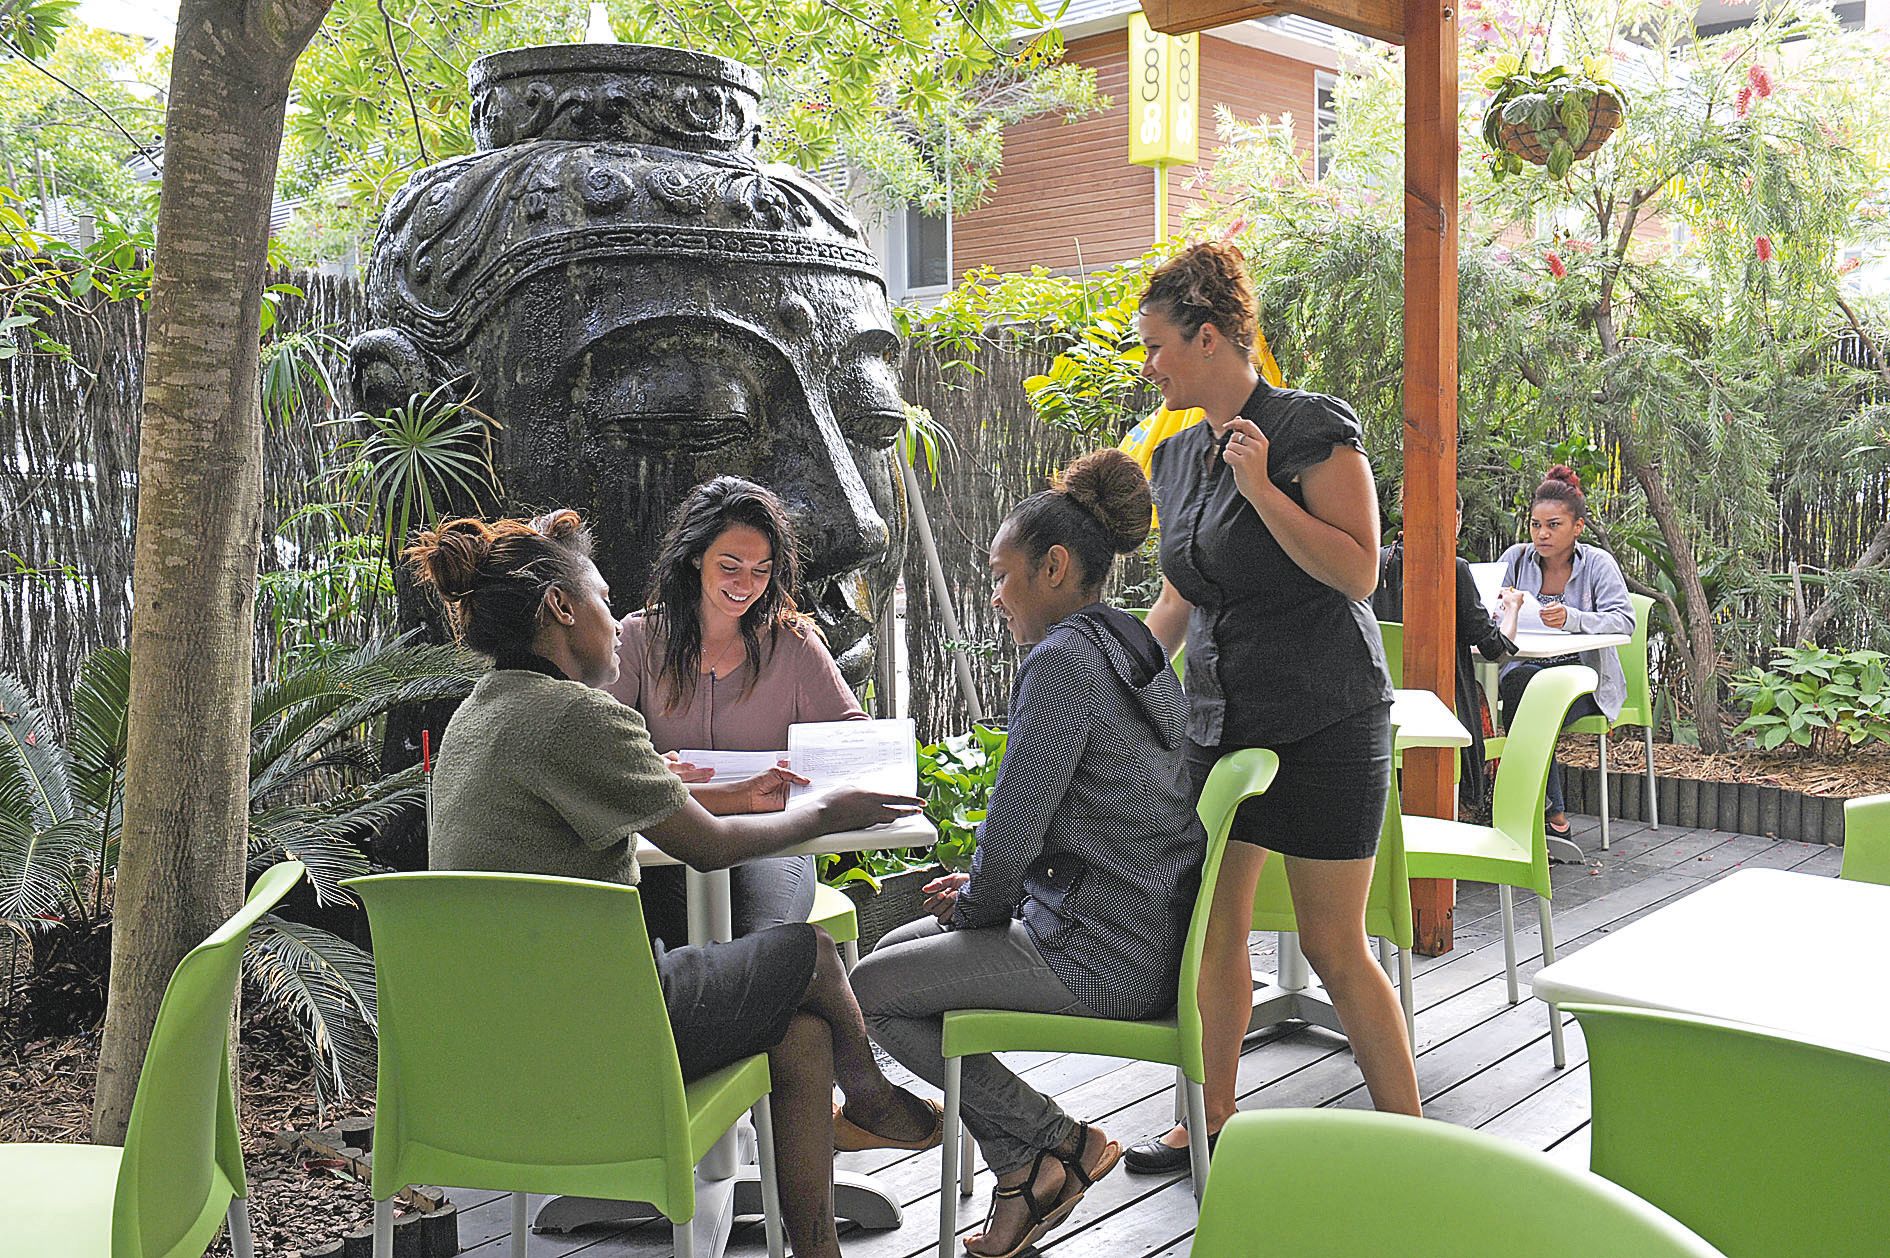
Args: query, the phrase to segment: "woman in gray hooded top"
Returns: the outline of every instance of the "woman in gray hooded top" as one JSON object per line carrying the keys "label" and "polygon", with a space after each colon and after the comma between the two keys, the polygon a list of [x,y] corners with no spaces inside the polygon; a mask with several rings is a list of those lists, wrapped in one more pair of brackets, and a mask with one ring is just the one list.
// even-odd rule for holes
{"label": "woman in gray hooded top", "polygon": [[[929,885],[933,915],[890,933],[852,975],[873,1038],[910,1069],[936,1085],[945,1077],[939,1042],[943,1013],[960,1008],[995,1008],[1131,1019],[1154,1017],[1175,1006],[1178,968],[1207,845],[1184,764],[1187,702],[1161,648],[1139,620],[1099,601],[1116,554],[1136,550],[1151,529],[1151,503],[1145,476],[1127,455],[1110,449],[1079,458],[1054,484],[1020,503],[1000,528],[989,553],[997,606],[1018,644],[1030,648],[1017,674],[1009,715],[1009,737],[969,874],[950,874]],[[990,1054],[962,1062],[963,1119],[983,1149],[998,1185],[984,1230],[965,1241],[972,1258],[1007,1258],[1035,1243],[1120,1156],[1119,1146],[1030,1087]]]}

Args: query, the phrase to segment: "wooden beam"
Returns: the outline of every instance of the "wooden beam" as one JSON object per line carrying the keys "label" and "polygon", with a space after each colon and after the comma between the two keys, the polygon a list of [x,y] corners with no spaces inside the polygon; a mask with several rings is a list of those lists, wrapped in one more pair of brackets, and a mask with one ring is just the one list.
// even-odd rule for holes
{"label": "wooden beam", "polygon": [[1302,16],[1381,41],[1393,43],[1405,43],[1405,0],[1143,0],[1142,8],[1152,28],[1167,34],[1191,33],[1261,17],[1290,14]]}
{"label": "wooden beam", "polygon": [[[1458,236],[1458,37],[1454,0],[1405,0],[1406,55],[1403,417],[1405,469],[1404,516],[1404,676],[1406,686],[1431,690],[1455,707],[1455,501],[1457,474]],[[1454,814],[1453,751],[1407,752],[1404,758],[1403,799],[1406,813],[1448,818]],[[1455,884],[1446,880],[1413,880],[1411,888],[1418,952],[1433,956],[1451,949]]]}

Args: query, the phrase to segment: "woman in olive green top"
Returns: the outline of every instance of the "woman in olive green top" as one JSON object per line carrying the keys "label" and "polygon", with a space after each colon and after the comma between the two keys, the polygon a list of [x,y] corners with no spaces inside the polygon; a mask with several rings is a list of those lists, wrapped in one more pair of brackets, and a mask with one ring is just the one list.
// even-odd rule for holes
{"label": "woman in olive green top", "polygon": [[[639,832],[698,869],[721,869],[827,833],[886,822],[920,805],[917,799],[844,789],[818,805],[782,812],[787,778],[777,773],[709,795],[712,811],[689,792],[652,748],[642,716],[600,689],[616,677],[618,636],[603,580],[590,558],[591,538],[575,511],[563,510],[532,521],[458,519],[422,536],[407,555],[446,601],[462,642],[495,662],[448,724],[435,773],[430,863],[434,868],[516,871],[636,884],[635,840]],[[838,1258],[832,1200],[833,1084],[838,1076],[848,1118],[894,1147],[921,1147],[938,1139],[938,1108],[891,1084],[876,1065],[856,1001],[831,940],[818,927],[801,923],[777,926],[730,943],[655,950],[684,1078],[696,1078],[751,1053],[769,1052],[779,1144],[779,1173],[788,1233],[800,1258]],[[716,815],[745,808],[765,815]]]}

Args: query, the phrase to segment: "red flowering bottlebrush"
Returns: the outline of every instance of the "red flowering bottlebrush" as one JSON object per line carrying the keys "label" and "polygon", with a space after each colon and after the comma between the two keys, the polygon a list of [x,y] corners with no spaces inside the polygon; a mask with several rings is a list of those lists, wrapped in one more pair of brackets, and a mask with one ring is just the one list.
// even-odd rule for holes
{"label": "red flowering bottlebrush", "polygon": [[1748,115],[1753,97],[1753,88],[1749,85],[1741,87],[1736,96],[1736,112],[1738,117],[1743,118]]}
{"label": "red flowering bottlebrush", "polygon": [[1768,236],[1762,235],[1755,238],[1755,252],[1758,259],[1761,263],[1768,263],[1772,261],[1774,256],[1774,250],[1773,243]]}
{"label": "red flowering bottlebrush", "polygon": [[1769,97],[1774,92],[1774,83],[1767,69],[1762,65],[1756,63],[1749,68],[1746,82],[1759,98]]}
{"label": "red flowering bottlebrush", "polygon": [[1558,281],[1566,277],[1567,269],[1563,261],[1555,251],[1548,251],[1545,256],[1547,266],[1552,276]]}

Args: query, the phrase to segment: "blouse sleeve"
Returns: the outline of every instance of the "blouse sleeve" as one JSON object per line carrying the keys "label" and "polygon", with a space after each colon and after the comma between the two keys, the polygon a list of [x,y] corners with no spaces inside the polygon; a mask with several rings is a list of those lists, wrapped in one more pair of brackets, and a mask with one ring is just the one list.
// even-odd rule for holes
{"label": "blouse sleeve", "polygon": [[600,691],[586,687],[572,698],[553,745],[546,750],[540,788],[547,803],[554,807],[586,846],[600,851],[663,821],[682,807],[689,795],[686,787],[654,750],[641,714]]}
{"label": "blouse sleeve", "polygon": [[639,614],[634,613],[620,621],[621,634],[618,647],[619,673],[617,679],[604,689],[609,694],[623,704],[641,711],[644,706],[641,687],[647,641],[644,618]]}
{"label": "blouse sleeve", "polygon": [[1290,421],[1279,426],[1276,433],[1270,436],[1269,477],[1275,482],[1286,483],[1310,468],[1325,462],[1336,446],[1348,446],[1364,454],[1362,427],[1351,407],[1339,399],[1313,394],[1305,394],[1293,399]]}
{"label": "blouse sleeve", "polygon": [[[866,714],[840,672],[828,649],[810,627],[798,637],[795,705],[799,721],[818,722],[868,719]],[[790,629],[785,631],[792,634],[798,631]]]}
{"label": "blouse sleeve", "polygon": [[1584,548],[1588,577],[1588,601],[1594,605],[1589,609],[1570,609],[1570,629],[1574,632],[1597,634],[1633,634],[1635,626],[1634,610],[1622,571],[1612,555],[1596,548]]}
{"label": "blouse sleeve", "polygon": [[1013,721],[985,821],[979,826],[970,879],[957,899],[952,925],[979,929],[1008,922],[1023,899],[1023,875],[1042,852],[1052,817],[1061,805],[1087,745],[1091,715],[1090,669],[1080,650],[1068,641],[1052,641],[1037,649],[1025,660],[1012,706]]}

